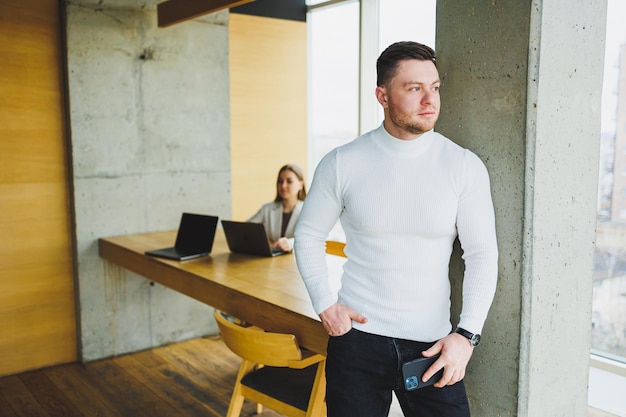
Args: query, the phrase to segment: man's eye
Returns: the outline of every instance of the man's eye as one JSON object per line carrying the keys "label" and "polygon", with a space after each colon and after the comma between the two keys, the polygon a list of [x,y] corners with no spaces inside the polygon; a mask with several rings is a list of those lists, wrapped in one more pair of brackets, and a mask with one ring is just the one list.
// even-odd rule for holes
{"label": "man's eye", "polygon": [[420,91],[420,87],[418,86],[414,86],[416,87],[413,87],[409,90],[412,91],[416,92]]}

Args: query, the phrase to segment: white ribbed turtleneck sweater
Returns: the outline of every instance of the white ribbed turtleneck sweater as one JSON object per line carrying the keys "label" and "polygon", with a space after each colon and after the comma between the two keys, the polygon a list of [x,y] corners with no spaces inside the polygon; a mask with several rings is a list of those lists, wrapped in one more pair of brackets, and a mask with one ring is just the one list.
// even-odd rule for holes
{"label": "white ribbed turtleneck sweater", "polygon": [[[382,126],[336,149],[325,156],[318,166],[295,232],[295,251],[297,263],[315,309],[318,314],[337,302],[350,306],[369,319],[366,324],[352,323],[355,328],[374,334],[427,342],[438,340],[450,333],[450,288],[448,268],[453,243],[458,233],[466,266],[463,287],[463,305],[459,326],[474,333],[480,333],[493,298],[497,280],[497,247],[488,173],[482,161],[474,154],[432,130],[409,142],[393,138]],[[348,259],[345,265],[339,292],[333,291],[327,272],[325,257],[325,240],[339,217],[348,243],[345,249]]]}

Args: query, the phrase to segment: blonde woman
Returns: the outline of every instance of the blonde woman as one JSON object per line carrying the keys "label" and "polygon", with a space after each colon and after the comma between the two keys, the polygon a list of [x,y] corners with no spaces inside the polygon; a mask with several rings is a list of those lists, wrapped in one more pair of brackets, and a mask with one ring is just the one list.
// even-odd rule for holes
{"label": "blonde woman", "polygon": [[276,196],[274,200],[263,205],[255,215],[248,219],[249,222],[262,223],[265,227],[267,237],[273,247],[277,247],[286,252],[292,251],[293,247],[295,226],[298,220],[306,195],[306,191],[303,172],[300,166],[293,164],[288,164],[281,167],[278,173],[276,185]]}

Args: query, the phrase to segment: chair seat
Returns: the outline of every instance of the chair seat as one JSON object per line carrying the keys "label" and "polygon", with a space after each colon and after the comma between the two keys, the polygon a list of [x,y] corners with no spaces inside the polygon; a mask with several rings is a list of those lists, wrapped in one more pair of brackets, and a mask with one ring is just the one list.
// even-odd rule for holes
{"label": "chair seat", "polygon": [[317,370],[318,364],[315,364],[303,369],[280,368],[267,366],[248,374],[242,378],[241,383],[244,385],[289,404],[306,412],[308,405]]}

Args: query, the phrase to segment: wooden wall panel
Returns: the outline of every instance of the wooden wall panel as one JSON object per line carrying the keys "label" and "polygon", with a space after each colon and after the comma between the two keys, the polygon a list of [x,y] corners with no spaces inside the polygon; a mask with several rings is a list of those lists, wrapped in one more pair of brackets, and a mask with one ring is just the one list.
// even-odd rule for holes
{"label": "wooden wall panel", "polygon": [[244,220],[255,213],[262,203],[272,200],[276,192],[276,176],[279,168],[286,163],[298,163],[307,173],[307,31],[305,22],[231,13],[229,25],[231,122],[231,167],[233,219]]}
{"label": "wooden wall panel", "polygon": [[75,361],[77,356],[69,192],[64,117],[60,7],[60,0],[0,0],[0,118],[0,250],[0,376],[55,364]]}

